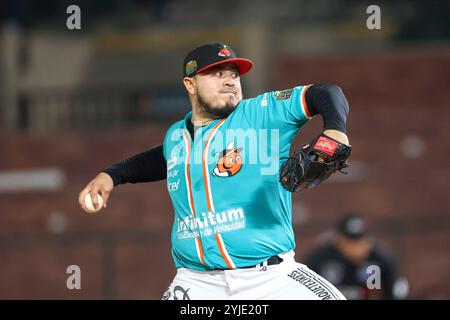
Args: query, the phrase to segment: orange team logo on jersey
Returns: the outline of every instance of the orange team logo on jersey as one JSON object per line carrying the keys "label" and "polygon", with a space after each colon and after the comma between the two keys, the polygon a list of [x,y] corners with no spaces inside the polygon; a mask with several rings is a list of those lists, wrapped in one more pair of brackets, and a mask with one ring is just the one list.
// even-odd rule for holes
{"label": "orange team logo on jersey", "polygon": [[242,159],[239,153],[242,149],[235,147],[233,142],[230,142],[227,146],[225,150],[223,150],[221,155],[216,166],[213,171],[213,175],[221,177],[229,177],[234,175],[238,173],[242,166]]}

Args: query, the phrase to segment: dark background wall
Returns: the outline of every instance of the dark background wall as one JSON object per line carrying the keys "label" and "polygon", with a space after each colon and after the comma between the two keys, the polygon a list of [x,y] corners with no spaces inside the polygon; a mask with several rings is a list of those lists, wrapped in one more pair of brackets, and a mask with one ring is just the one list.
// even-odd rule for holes
{"label": "dark background wall", "polygon": [[[17,66],[12,76],[6,64],[2,63],[2,105],[0,137],[0,299],[159,299],[175,274],[170,252],[170,235],[173,213],[165,182],[120,186],[113,191],[108,208],[91,215],[83,213],[77,204],[79,191],[102,168],[160,143],[169,125],[189,110],[177,71],[185,52],[195,43],[213,39],[224,39],[256,61],[255,73],[244,79],[244,92],[251,94],[311,83],[337,83],[350,101],[349,136],[353,149],[350,174],[331,180],[317,188],[294,196],[294,227],[296,234],[298,262],[320,242],[320,238],[345,212],[358,211],[364,215],[377,239],[393,253],[410,285],[410,298],[429,299],[450,299],[450,256],[447,246],[450,240],[450,220],[447,194],[450,176],[450,144],[447,131],[450,117],[448,84],[450,80],[450,49],[446,24],[437,12],[444,12],[440,3],[430,1],[427,7],[436,17],[423,22],[427,26],[418,30],[413,22],[424,18],[420,2],[404,1],[382,8],[384,26],[375,34],[365,30],[365,5],[343,0],[344,7],[330,5],[327,12],[305,2],[289,2],[298,12],[289,17],[290,6],[280,6],[279,17],[266,14],[265,19],[274,23],[273,28],[251,29],[235,9],[230,11],[229,19],[249,32],[251,41],[225,25],[206,34],[205,29],[218,27],[210,21],[187,22],[180,17],[186,5],[178,1],[168,1],[161,17],[153,15],[152,2],[130,1],[121,16],[112,8],[85,10],[92,28],[86,27],[76,36],[58,27],[58,19],[65,21],[66,15],[59,10],[38,12],[37,16],[15,7],[13,12],[32,17],[23,21],[3,12],[2,61],[7,63],[12,39],[16,39],[13,58]],[[10,173],[26,172],[31,169],[51,169],[62,179],[56,187],[45,190],[24,190],[4,187]],[[68,290],[66,268],[73,264],[80,266],[82,274],[82,290]],[[315,119],[295,138],[294,149],[309,140],[321,127],[320,119]],[[20,33],[12,35],[6,21],[18,21]],[[175,29],[182,33],[175,44],[168,37]],[[210,18],[220,16],[222,8],[214,4]],[[148,14],[137,19],[135,8],[147,8]],[[268,5],[261,13],[277,11]]]}

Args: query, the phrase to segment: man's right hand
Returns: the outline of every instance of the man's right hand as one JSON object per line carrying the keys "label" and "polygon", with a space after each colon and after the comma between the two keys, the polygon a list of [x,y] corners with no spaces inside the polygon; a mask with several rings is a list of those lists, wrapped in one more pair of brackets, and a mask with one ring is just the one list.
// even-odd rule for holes
{"label": "man's right hand", "polygon": [[79,204],[81,208],[85,211],[89,213],[90,211],[86,208],[84,200],[86,195],[90,192],[91,199],[93,204],[96,209],[99,205],[97,197],[97,194],[100,194],[103,199],[103,207],[106,208],[109,196],[114,187],[113,181],[111,177],[107,174],[103,172],[101,172],[92,180],[88,183],[84,189],[80,192],[79,197]]}

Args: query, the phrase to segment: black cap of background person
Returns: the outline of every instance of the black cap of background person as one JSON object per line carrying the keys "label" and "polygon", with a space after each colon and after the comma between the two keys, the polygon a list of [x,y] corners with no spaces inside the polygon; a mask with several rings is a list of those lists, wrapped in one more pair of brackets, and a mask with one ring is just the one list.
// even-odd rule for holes
{"label": "black cap of background person", "polygon": [[253,64],[252,60],[237,57],[233,50],[225,44],[218,42],[212,42],[199,46],[193,50],[185,57],[183,65],[183,73],[185,77],[192,77],[201,72],[218,65],[225,63],[232,63],[237,66],[241,76],[247,73],[252,68]]}
{"label": "black cap of background person", "polygon": [[338,225],[338,229],[339,233],[350,239],[360,239],[367,236],[368,234],[365,223],[361,215],[356,213],[352,213],[347,215],[341,219]]}

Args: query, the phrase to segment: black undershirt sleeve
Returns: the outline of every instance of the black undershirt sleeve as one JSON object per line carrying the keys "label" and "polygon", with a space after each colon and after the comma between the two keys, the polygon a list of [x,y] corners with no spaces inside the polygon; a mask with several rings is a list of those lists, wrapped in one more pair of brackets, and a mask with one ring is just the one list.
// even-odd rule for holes
{"label": "black undershirt sleeve", "polygon": [[333,84],[315,84],[308,88],[305,95],[306,102],[309,113],[313,116],[319,114],[322,116],[324,124],[324,130],[332,129],[347,133],[347,120],[349,109],[349,104],[340,87]]}
{"label": "black undershirt sleeve", "polygon": [[127,183],[136,183],[157,181],[166,179],[167,175],[166,166],[166,161],[164,157],[162,144],[151,149],[138,154],[111,166],[101,171],[110,175],[114,183],[114,186]]}

